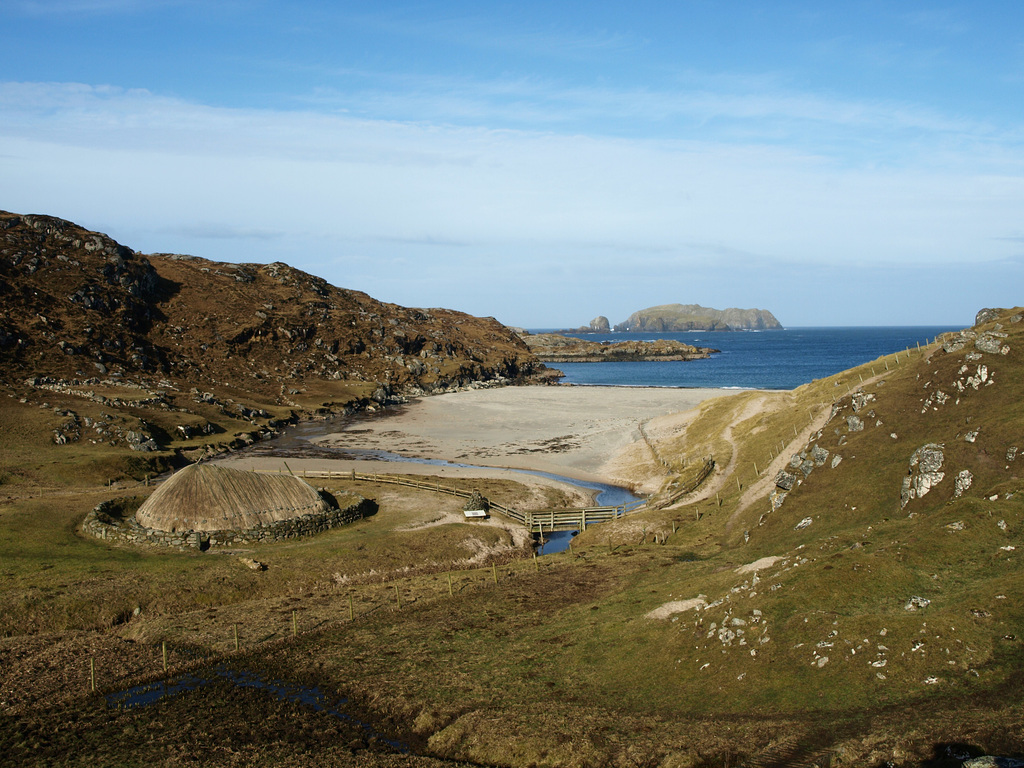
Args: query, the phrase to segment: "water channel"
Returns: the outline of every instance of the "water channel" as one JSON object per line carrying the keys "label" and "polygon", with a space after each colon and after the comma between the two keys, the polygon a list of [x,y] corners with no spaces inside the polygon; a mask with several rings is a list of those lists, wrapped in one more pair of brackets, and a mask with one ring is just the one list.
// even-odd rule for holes
{"label": "water channel", "polygon": [[[214,667],[207,676],[187,675],[174,679],[137,686],[105,696],[108,706],[119,708],[142,707],[203,686],[218,678],[228,680],[238,686],[268,691],[280,699],[297,703],[324,712],[362,727],[369,737],[378,738],[400,753],[408,753],[408,746],[377,732],[368,724],[343,710],[347,699],[330,700],[320,689],[296,685],[285,681],[265,679],[252,672],[235,670],[221,663]],[[325,421],[303,422],[288,428],[286,432],[267,442],[255,444],[245,451],[252,454],[291,457],[316,457],[355,460],[415,463],[443,467],[508,469],[456,463],[443,460],[408,457],[386,451],[340,448],[312,443],[314,439],[343,429],[355,419],[379,418],[379,416],[338,417]],[[642,500],[627,489],[617,486],[580,480],[542,471],[510,469],[515,472],[543,477],[597,492],[596,504],[600,506],[617,506],[637,503]],[[537,552],[541,555],[565,551],[578,531],[557,531],[546,535]]]}
{"label": "water channel", "polygon": [[[643,500],[624,487],[582,480],[542,471],[450,462],[446,460],[409,457],[383,450],[342,448],[312,442],[317,438],[343,431],[354,422],[386,418],[386,413],[336,417],[328,420],[303,422],[289,427],[280,435],[269,441],[251,446],[246,452],[262,455],[290,457],[313,457],[416,464],[433,466],[478,469],[498,469],[543,477],[592,491],[597,491],[595,502],[597,506],[618,506],[635,504]],[[557,531],[545,535],[537,551],[538,556],[565,551],[578,531]]]}

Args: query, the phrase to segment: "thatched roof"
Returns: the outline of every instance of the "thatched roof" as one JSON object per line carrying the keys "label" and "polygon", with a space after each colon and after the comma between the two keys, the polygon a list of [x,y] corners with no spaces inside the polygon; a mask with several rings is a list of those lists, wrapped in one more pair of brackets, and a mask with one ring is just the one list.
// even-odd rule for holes
{"label": "thatched roof", "polygon": [[205,464],[193,464],[179,471],[161,485],[136,512],[136,520],[145,527],[172,532],[183,531],[243,530],[328,509],[328,505],[315,490],[300,478],[289,475],[264,475]]}

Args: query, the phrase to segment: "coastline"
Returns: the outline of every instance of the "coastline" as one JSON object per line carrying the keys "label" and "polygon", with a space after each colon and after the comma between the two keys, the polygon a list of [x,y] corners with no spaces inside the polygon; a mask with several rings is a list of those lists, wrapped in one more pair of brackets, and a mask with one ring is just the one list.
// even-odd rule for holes
{"label": "coastline", "polygon": [[643,479],[626,476],[616,469],[616,459],[643,439],[639,427],[654,418],[687,412],[709,398],[728,396],[741,390],[702,388],[573,385],[509,387],[469,390],[414,399],[397,411],[351,421],[311,439],[310,444],[340,451],[384,451],[412,459],[442,461],[475,466],[462,467],[401,461],[366,460],[342,458],[289,458],[245,455],[225,457],[218,462],[243,468],[279,469],[287,462],[292,470],[310,469],[471,477],[502,477],[545,484],[558,482],[538,475],[523,475],[522,470],[544,472],[589,482],[639,488]]}

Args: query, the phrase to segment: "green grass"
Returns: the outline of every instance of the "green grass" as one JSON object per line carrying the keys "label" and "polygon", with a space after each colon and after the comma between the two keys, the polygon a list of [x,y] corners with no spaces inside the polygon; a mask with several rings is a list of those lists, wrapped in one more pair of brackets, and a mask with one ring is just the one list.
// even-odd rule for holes
{"label": "green grass", "polygon": [[[292,710],[286,727],[263,701],[222,688],[130,715],[95,712],[82,697],[84,654],[96,654],[109,688],[160,675],[157,648],[166,640],[177,669],[225,660],[347,696],[369,716],[415,738],[418,751],[485,764],[722,766],[789,753],[837,765],[933,765],[942,743],[965,741],[976,750],[1020,755],[1024,611],[1016,598],[1024,589],[1024,496],[1018,463],[1006,462],[1006,448],[1021,440],[1022,329],[1007,324],[1011,354],[985,357],[996,383],[922,414],[923,399],[958,378],[964,352],[947,355],[934,347],[884,359],[786,393],[749,393],[705,402],[685,431],[657,447],[680,468],[713,451],[724,476],[720,499],[642,514],[586,531],[569,553],[532,560],[519,558],[506,533],[465,523],[416,527],[458,509],[457,499],[335,482],[332,487],[382,499],[377,515],[318,537],[255,548],[248,554],[268,564],[267,572],[252,573],[228,555],[126,549],[79,538],[74,526],[109,490],[62,494],[61,483],[33,486],[63,456],[73,468],[76,448],[39,446],[36,468],[26,474],[10,457],[27,446],[45,413],[19,411],[3,447],[4,490],[14,497],[0,509],[0,610],[6,619],[0,659],[12,661],[2,683],[27,686],[2,747],[56,760],[61,746],[81,738],[105,755],[129,755],[139,734],[147,745],[167,745],[156,724],[182,721],[188,708],[214,711],[223,721],[198,733],[245,735],[254,715],[273,723],[266,738],[221,737],[237,753],[285,761],[307,755],[293,740],[317,718]],[[740,513],[736,506],[783,441],[786,454],[811,447],[791,440],[833,397],[842,410],[811,442],[843,457],[838,467],[818,467],[766,518],[767,490]],[[945,444],[945,480],[901,510],[898,495],[912,451],[929,441]],[[862,386],[876,397],[862,433],[845,429],[852,391],[890,365],[884,381]],[[665,603],[702,596],[709,605],[658,621],[645,615]],[[514,484],[466,482],[496,500],[515,505],[525,494]],[[967,467],[975,481],[963,498],[953,497],[953,477]],[[768,555],[783,558],[755,574],[736,569]],[[338,757],[344,737],[330,735],[324,753]],[[62,702],[49,711],[38,705],[47,694]],[[913,596],[931,601],[916,611],[905,608]],[[243,650],[234,654],[233,628],[238,627]],[[65,729],[54,727],[70,711],[76,719]],[[468,561],[481,548],[490,551],[490,560]],[[765,404],[737,422],[750,402]],[[138,752],[155,761],[156,746]]]}

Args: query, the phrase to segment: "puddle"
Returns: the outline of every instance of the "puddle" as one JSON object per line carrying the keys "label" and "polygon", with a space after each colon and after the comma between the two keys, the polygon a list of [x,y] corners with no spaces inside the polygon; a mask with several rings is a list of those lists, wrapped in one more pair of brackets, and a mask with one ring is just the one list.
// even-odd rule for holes
{"label": "puddle", "polygon": [[141,685],[104,696],[108,707],[126,709],[148,706],[166,698],[197,689],[218,679],[226,680],[241,688],[249,688],[269,692],[280,700],[302,705],[319,712],[323,712],[363,728],[369,738],[375,738],[403,754],[409,754],[408,745],[379,733],[368,724],[341,709],[349,701],[344,698],[333,698],[317,687],[302,686],[280,680],[268,680],[253,672],[232,669],[224,665],[216,665],[207,676],[188,675],[172,680]]}

